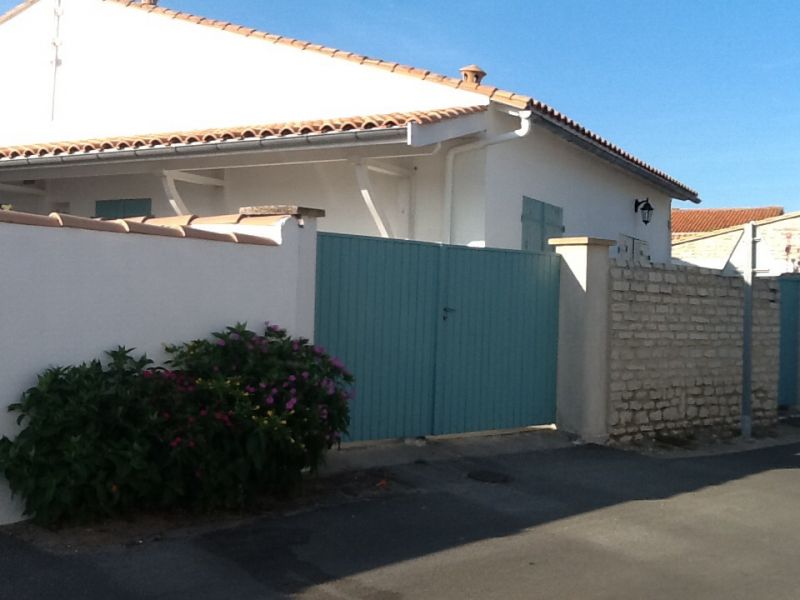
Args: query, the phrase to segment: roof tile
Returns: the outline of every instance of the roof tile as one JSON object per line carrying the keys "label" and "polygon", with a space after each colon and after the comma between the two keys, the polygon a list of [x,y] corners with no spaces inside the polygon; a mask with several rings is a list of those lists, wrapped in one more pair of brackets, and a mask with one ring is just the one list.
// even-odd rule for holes
{"label": "roof tile", "polygon": [[0,148],[0,162],[23,158],[121,151],[129,148],[156,147],[166,147],[199,142],[212,143],[232,140],[283,137],[294,135],[311,135],[354,130],[399,128],[411,123],[431,123],[460,116],[486,111],[485,105],[465,108],[453,108],[434,111],[346,117],[338,119],[273,124],[232,128],[142,135],[116,138],[58,142],[42,144]]}
{"label": "roof tile", "polygon": [[751,221],[758,221],[779,216],[784,214],[784,209],[779,206],[769,206],[765,207],[743,208],[684,209],[672,209],[672,234],[688,234],[714,231],[747,223]]}

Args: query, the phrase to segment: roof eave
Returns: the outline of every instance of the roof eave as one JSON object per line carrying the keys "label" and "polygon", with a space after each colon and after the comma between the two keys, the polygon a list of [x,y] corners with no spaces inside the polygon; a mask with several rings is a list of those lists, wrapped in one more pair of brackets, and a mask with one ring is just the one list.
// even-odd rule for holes
{"label": "roof eave", "polygon": [[207,156],[217,154],[248,154],[259,152],[348,147],[363,145],[407,144],[407,126],[399,127],[326,133],[305,134],[270,138],[203,142],[120,150],[104,150],[95,152],[0,159],[0,171],[5,171],[38,167],[51,167],[103,162],[126,162]]}
{"label": "roof eave", "polygon": [[533,119],[536,123],[544,127],[570,142],[575,144],[583,149],[644,179],[670,195],[671,198],[690,201],[698,205],[702,201],[695,191],[680,185],[655,173],[644,167],[622,156],[618,153],[573,129],[560,121],[534,111]]}

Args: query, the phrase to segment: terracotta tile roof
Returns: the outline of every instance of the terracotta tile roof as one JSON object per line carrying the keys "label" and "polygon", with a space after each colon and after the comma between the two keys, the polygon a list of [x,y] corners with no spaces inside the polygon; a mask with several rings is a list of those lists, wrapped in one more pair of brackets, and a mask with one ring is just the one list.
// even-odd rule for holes
{"label": "terracotta tile roof", "polygon": [[757,221],[783,215],[785,210],[779,206],[769,206],[765,207],[745,208],[695,209],[672,209],[672,231],[674,235],[681,234],[691,234],[714,231],[744,224],[753,221]]}
{"label": "terracotta tile roof", "polygon": [[1,24],[11,19],[20,13],[26,10],[33,5],[37,3],[40,0],[27,0],[22,2],[16,6],[5,13],[0,15],[0,24]]}
{"label": "terracotta tile roof", "polygon": [[[641,160],[548,105],[532,97],[504,90],[491,86],[466,81],[460,78],[440,75],[427,70],[389,61],[385,61],[288,37],[272,34],[247,27],[153,5],[143,4],[138,0],[103,0],[136,9],[233,33],[295,48],[299,50],[321,53],[331,57],[365,65],[483,95],[493,101],[519,109],[531,110],[545,119],[552,120],[616,155],[683,190],[690,199],[696,200],[698,195],[696,191],[658,169]],[[17,14],[39,0],[27,0],[4,16],[0,16],[0,23]],[[112,146],[119,140],[101,140]],[[0,149],[0,161],[3,157],[4,149]]]}
{"label": "terracotta tile roof", "polygon": [[487,111],[487,106],[464,107],[430,111],[350,117],[312,121],[283,123],[230,128],[148,134],[122,137],[48,143],[0,148],[0,161],[21,158],[44,157],[106,152],[120,150],[166,147],[178,145],[216,143],[243,140],[259,140],[292,136],[366,130],[401,128],[411,123],[430,124],[457,117]]}
{"label": "terracotta tile roof", "polygon": [[[0,223],[5,223],[49,227],[61,227],[117,233],[128,233],[152,235],[177,238],[189,238],[251,245],[278,246],[277,242],[268,238],[240,233],[223,233],[207,231],[168,222],[160,223],[161,219],[131,219],[103,221],[59,213],[52,213],[48,216],[14,211],[0,211]],[[201,219],[195,219],[195,224],[200,224]],[[286,218],[277,216],[270,219]],[[238,217],[241,215],[232,215],[231,217]]]}

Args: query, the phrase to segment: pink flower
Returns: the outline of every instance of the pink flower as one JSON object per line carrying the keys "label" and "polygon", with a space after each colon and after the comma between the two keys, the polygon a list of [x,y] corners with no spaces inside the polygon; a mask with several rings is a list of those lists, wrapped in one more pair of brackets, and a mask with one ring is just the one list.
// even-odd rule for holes
{"label": "pink flower", "polygon": [[271,396],[268,396],[265,400],[266,404],[270,406],[274,404],[275,403],[275,399]]}
{"label": "pink flower", "polygon": [[226,344],[225,340],[221,339],[218,339],[216,343],[218,345],[216,346],[224,347]]}
{"label": "pink flower", "polygon": [[181,444],[182,440],[183,439],[179,436],[175,438],[170,442],[170,447],[175,448]]}
{"label": "pink flower", "polygon": [[297,398],[291,398],[286,404],[286,411],[290,411],[294,409],[297,403]]}

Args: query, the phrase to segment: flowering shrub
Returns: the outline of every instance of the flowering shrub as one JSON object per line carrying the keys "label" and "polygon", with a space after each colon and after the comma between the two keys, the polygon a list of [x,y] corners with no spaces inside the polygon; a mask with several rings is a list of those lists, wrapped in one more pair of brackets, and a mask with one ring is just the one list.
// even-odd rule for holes
{"label": "flowering shrub", "polygon": [[38,385],[25,393],[21,403],[12,406],[24,427],[15,440],[0,439],[0,467],[15,493],[24,497],[26,514],[47,525],[153,509],[178,507],[199,510],[245,507],[266,492],[285,490],[299,482],[303,469],[317,470],[327,449],[337,442],[348,427],[351,376],[340,362],[303,339],[292,339],[281,329],[272,325],[260,336],[239,324],[205,339],[166,348],[171,358],[164,367],[156,367],[145,357],[135,358],[124,347],[109,353],[111,360],[106,367],[98,361],[66,368],[51,368],[40,375]]}

